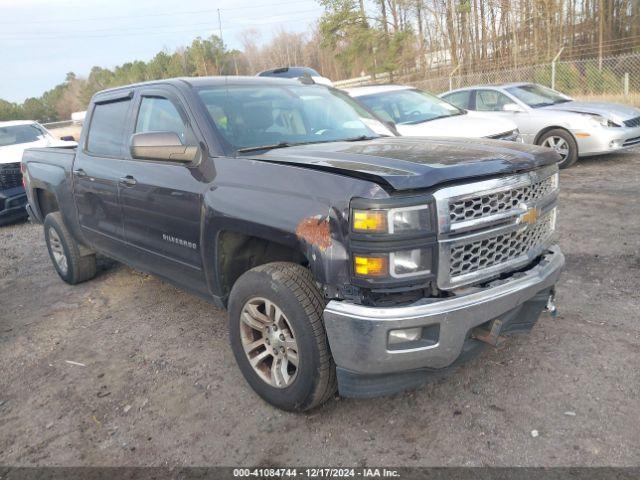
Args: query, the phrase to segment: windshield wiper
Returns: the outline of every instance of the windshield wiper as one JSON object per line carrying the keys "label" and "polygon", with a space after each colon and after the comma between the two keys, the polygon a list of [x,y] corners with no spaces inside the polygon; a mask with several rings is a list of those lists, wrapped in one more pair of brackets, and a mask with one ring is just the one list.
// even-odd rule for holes
{"label": "windshield wiper", "polygon": [[401,123],[404,125],[416,125],[421,124],[440,119],[445,118],[449,118],[449,117],[462,115],[465,113],[461,111],[459,112],[453,113],[449,115],[441,115],[426,119],[414,121],[406,122]]}
{"label": "windshield wiper", "polygon": [[359,136],[350,138],[333,140],[323,140],[303,142],[280,142],[276,144],[264,145],[260,146],[248,147],[241,148],[236,150],[236,152],[240,153],[274,149],[313,144],[328,143],[345,141],[346,142],[352,142],[369,140],[374,139],[379,137],[374,137],[363,135]]}
{"label": "windshield wiper", "polygon": [[365,135],[361,135],[359,136],[354,137],[338,140],[335,141],[338,142],[343,141],[348,142],[353,142],[371,140],[378,138],[377,136],[375,137]]}
{"label": "windshield wiper", "polygon": [[259,146],[247,147],[238,149],[237,152],[250,152],[262,150],[267,150],[279,148],[284,148],[293,146],[300,145],[300,143],[280,142],[279,143]]}

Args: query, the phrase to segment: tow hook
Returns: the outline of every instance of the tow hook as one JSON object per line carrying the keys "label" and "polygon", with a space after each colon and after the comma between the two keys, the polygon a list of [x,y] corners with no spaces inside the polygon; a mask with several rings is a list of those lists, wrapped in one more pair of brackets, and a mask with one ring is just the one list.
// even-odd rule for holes
{"label": "tow hook", "polygon": [[552,290],[548,298],[545,310],[547,312],[553,317],[555,318],[557,315],[557,307],[555,301],[555,290]]}
{"label": "tow hook", "polygon": [[498,319],[491,320],[491,325],[490,330],[481,327],[477,327],[472,330],[472,337],[478,340],[486,343],[491,345],[495,347],[502,343],[505,339],[505,337],[499,335],[500,331],[502,327],[502,321]]}

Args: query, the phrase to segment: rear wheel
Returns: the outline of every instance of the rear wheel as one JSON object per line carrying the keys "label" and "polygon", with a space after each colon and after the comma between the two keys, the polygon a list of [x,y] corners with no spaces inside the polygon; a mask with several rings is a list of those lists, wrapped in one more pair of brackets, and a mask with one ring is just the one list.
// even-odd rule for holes
{"label": "rear wheel", "polygon": [[554,129],[542,135],[538,141],[538,145],[553,149],[560,155],[561,160],[558,164],[560,169],[568,168],[576,162],[578,158],[578,146],[573,136],[568,131],[561,129]]}
{"label": "rear wheel", "polygon": [[245,273],[236,282],[229,298],[230,338],[231,346],[238,365],[248,383],[266,401],[279,408],[291,411],[304,411],[319,405],[332,396],[336,390],[335,366],[332,360],[322,318],[324,300],[307,269],[299,265],[282,262],[276,262],[257,267]]}
{"label": "rear wheel", "polygon": [[45,239],[50,257],[55,269],[61,278],[66,282],[70,284],[76,284],[90,279],[94,277],[96,273],[96,259],[95,254],[91,254],[81,255],[79,246],[72,236],[63,221],[61,214],[58,212],[54,212],[47,215],[44,222],[44,227]]}

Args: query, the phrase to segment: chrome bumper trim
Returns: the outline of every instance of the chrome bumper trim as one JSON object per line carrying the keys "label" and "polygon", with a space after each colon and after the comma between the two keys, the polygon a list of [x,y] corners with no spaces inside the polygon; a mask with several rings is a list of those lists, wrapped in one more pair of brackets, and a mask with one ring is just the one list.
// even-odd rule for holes
{"label": "chrome bumper trim", "polygon": [[[518,307],[542,291],[556,284],[564,264],[564,257],[558,246],[553,246],[543,256],[539,263],[527,271],[512,275],[509,279],[495,282],[481,290],[469,289],[470,293],[446,299],[424,299],[410,306],[385,308],[371,307],[336,301],[329,302],[324,312],[325,325],[332,353],[337,366],[357,373],[368,374],[388,373],[423,368],[443,368],[453,363],[460,354],[468,332],[473,328]],[[388,350],[388,330],[427,326],[439,323],[440,329],[438,344],[404,350]]]}

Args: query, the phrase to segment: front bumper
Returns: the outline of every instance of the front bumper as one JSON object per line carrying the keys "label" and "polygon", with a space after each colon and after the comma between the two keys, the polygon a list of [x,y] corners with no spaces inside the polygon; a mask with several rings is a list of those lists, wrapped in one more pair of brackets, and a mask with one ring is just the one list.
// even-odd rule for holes
{"label": "front bumper", "polygon": [[19,186],[0,191],[0,224],[4,224],[27,217],[27,212],[25,208],[27,201],[27,197],[24,188]]}
{"label": "front bumper", "polygon": [[[324,311],[325,324],[330,346],[338,371],[339,386],[342,395],[359,396],[357,385],[366,383],[367,377],[380,380],[367,391],[385,395],[414,385],[415,379],[408,382],[394,380],[395,374],[425,370],[444,369],[473,349],[469,341],[472,329],[500,317],[504,323],[518,324],[521,320],[518,316],[527,316],[527,322],[533,325],[558,279],[564,264],[564,257],[558,246],[552,246],[542,257],[538,264],[526,271],[515,274],[508,279],[494,282],[485,288],[463,295],[444,299],[424,299],[409,306],[385,308],[370,307],[331,300]],[[423,331],[438,332],[432,342],[416,343],[416,347],[399,349],[390,348],[388,341],[390,330],[411,328],[422,327]]]}
{"label": "front bumper", "polygon": [[[610,153],[640,145],[640,127],[631,128],[627,127],[604,127],[602,128],[596,128],[586,131],[583,130],[572,132],[577,140],[579,156],[586,156]],[[589,134],[589,137],[579,137],[581,133]]]}

